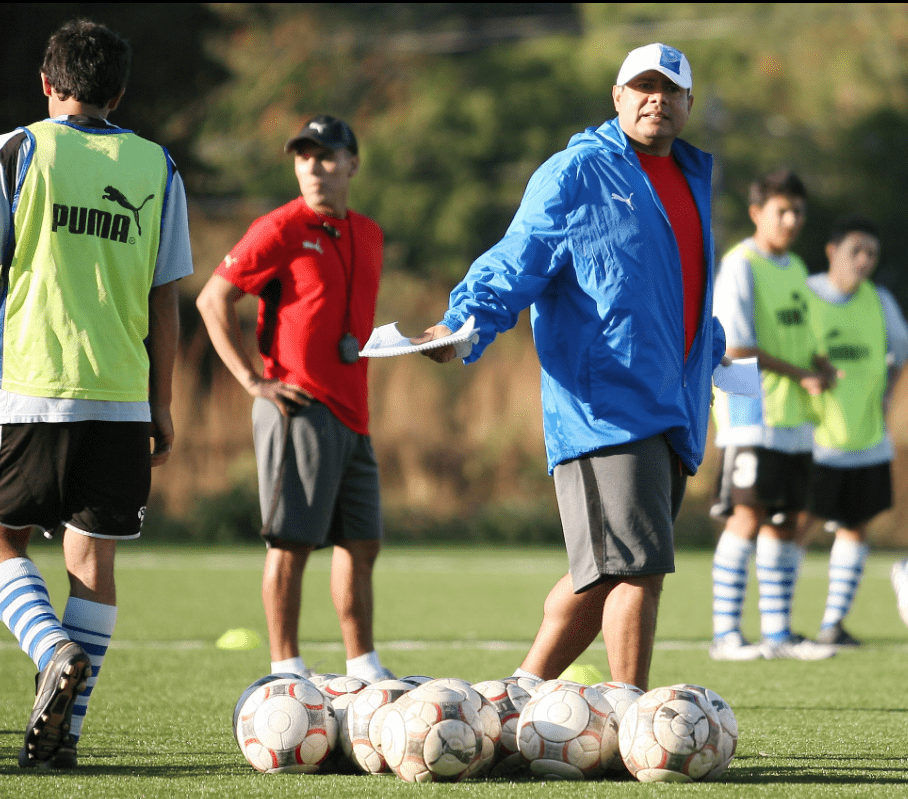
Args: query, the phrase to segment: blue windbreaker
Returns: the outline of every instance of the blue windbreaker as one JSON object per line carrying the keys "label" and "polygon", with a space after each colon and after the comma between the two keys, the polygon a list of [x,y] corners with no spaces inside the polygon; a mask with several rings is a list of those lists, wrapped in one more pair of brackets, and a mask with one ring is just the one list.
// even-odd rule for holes
{"label": "blue windbreaker", "polygon": [[481,333],[466,363],[476,360],[497,334],[515,326],[520,311],[530,305],[535,344],[541,365],[543,417],[549,472],[559,463],[608,446],[642,440],[662,432],[692,474],[702,462],[707,429],[712,373],[725,351],[724,330],[708,312],[712,307],[714,248],[710,225],[711,156],[678,139],[671,148],[689,184],[701,218],[708,276],[699,328],[687,359],[684,355],[682,280],[679,252],[667,214],[616,118],[572,137],[567,148],[544,163],[531,178],[521,204],[503,239],[475,261],[450,298],[450,308],[441,323],[455,331],[473,314]]}

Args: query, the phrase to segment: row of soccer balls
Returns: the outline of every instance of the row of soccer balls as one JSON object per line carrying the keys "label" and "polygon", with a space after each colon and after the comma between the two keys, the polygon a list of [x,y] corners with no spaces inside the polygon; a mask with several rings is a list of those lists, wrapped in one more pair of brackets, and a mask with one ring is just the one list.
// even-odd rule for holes
{"label": "row of soccer balls", "polygon": [[736,749],[738,730],[733,710],[717,693],[697,685],[676,685],[645,692],[626,683],[602,683],[590,686],[559,679],[540,683],[520,677],[476,683],[450,678],[411,677],[368,684],[357,678],[339,675],[313,675],[308,679],[287,673],[260,678],[243,692],[234,710],[233,727],[238,745],[249,764],[259,771],[269,773],[354,769],[371,774],[391,771],[409,782],[455,781],[487,777],[513,778],[526,771],[538,778],[584,780],[629,772],[640,781],[714,780],[725,770]]}

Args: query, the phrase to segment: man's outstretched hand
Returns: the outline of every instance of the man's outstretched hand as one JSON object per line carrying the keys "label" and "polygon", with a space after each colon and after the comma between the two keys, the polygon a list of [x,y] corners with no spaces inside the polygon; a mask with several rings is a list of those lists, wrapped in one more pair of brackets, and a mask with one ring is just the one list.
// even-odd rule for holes
{"label": "man's outstretched hand", "polygon": [[[415,345],[421,344],[451,335],[452,331],[446,325],[437,325],[429,328],[420,336],[410,339],[411,343]],[[439,363],[445,363],[450,361],[456,357],[456,353],[454,345],[446,345],[446,346],[425,350],[421,354]]]}

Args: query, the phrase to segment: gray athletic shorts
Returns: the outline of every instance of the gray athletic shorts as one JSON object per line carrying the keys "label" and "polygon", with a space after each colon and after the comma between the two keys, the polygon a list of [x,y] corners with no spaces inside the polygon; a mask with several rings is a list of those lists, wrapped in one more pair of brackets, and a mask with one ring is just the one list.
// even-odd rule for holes
{"label": "gray athletic shorts", "polygon": [[260,502],[263,519],[267,519],[271,510],[278,475],[283,467],[281,488],[267,540],[289,541],[323,547],[345,540],[381,539],[382,533],[378,469],[369,436],[356,433],[340,422],[324,404],[316,402],[298,412],[292,419],[283,466],[280,462],[283,440],[282,416],[276,406],[268,400],[256,398],[252,409],[253,433],[258,470]]}
{"label": "gray athletic shorts", "polygon": [[684,494],[687,479],[679,459],[662,434],[642,441],[605,448],[556,466],[554,472],[555,487],[569,559],[569,567],[575,593],[581,593],[612,577],[674,573],[673,524]]}

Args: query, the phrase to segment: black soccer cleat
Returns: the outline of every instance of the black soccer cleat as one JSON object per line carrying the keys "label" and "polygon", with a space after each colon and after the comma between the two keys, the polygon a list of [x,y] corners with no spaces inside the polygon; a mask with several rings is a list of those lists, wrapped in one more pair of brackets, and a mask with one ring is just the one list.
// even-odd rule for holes
{"label": "black soccer cleat", "polygon": [[43,770],[58,769],[73,769],[77,767],[77,748],[72,736],[66,735],[58,749],[50,759],[41,763],[28,757],[28,753],[24,747],[19,751],[19,765],[24,768],[30,768],[37,767]]}
{"label": "black soccer cleat", "polygon": [[39,765],[50,762],[59,750],[64,747],[72,749],[72,761],[75,765],[75,746],[70,744],[69,732],[75,700],[86,686],[92,668],[90,658],[79,645],[71,641],[61,641],[55,646],[52,658],[45,668],[36,676],[36,696],[33,708],[25,733],[25,745],[19,756],[19,766]]}

